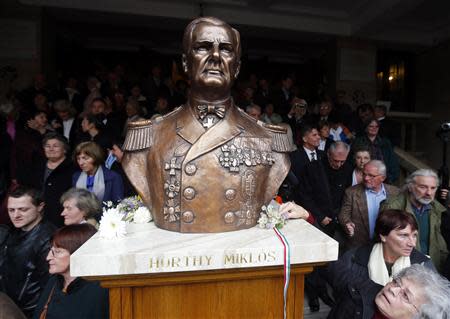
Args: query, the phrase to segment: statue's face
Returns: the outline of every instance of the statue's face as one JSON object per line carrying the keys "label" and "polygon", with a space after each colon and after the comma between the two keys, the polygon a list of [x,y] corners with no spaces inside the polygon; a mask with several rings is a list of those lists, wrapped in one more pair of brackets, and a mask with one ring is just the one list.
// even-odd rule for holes
{"label": "statue's face", "polygon": [[206,23],[202,23],[196,26],[192,35],[191,43],[189,52],[183,56],[183,62],[185,70],[188,74],[191,80],[191,85],[193,89],[198,88],[220,88],[225,90],[229,90],[239,71],[239,62],[236,53],[237,50],[232,31],[229,27],[223,26],[217,26]]}

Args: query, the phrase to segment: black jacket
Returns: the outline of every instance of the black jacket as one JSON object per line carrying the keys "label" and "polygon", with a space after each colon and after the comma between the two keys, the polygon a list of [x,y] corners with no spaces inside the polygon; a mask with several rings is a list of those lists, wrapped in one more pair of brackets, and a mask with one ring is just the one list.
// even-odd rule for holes
{"label": "black jacket", "polygon": [[60,202],[61,195],[72,187],[72,177],[75,171],[75,167],[70,158],[67,158],[52,171],[44,184],[44,178],[47,161],[40,161],[36,163],[35,173],[32,178],[30,178],[30,186],[42,190],[45,204],[44,215],[45,219],[53,223],[55,226],[60,227],[64,226],[64,219],[61,215],[63,208]]}
{"label": "black jacket", "polygon": [[63,276],[56,275],[51,277],[42,293],[35,311],[33,317],[38,319],[46,303],[53,288],[55,288],[49,302],[46,319],[58,319],[62,318],[69,319],[87,318],[92,319],[96,319],[109,318],[109,294],[107,289],[100,287],[98,282],[87,281],[81,278],[77,278],[69,284],[66,294],[62,291],[63,287]]}
{"label": "black jacket", "polygon": [[6,256],[5,263],[0,271],[2,288],[7,295],[15,302],[28,317],[32,315],[42,290],[45,286],[49,278],[48,269],[48,265],[46,258],[51,245],[50,240],[55,228],[50,222],[41,222],[31,230],[27,232],[17,229],[12,230],[3,248]]}
{"label": "black jacket", "polygon": [[[368,268],[369,257],[374,244],[370,244],[349,250],[335,262],[329,264],[327,274],[327,280],[334,290],[334,296],[336,301],[336,305],[329,314],[328,318],[334,318],[341,319],[353,318],[372,319],[375,309],[374,301],[377,294],[383,287],[369,279]],[[410,258],[411,264],[419,264],[423,263],[427,268],[435,269],[430,259],[426,256],[413,248]]]}
{"label": "black jacket", "polygon": [[320,160],[314,161],[307,164],[299,174],[299,186],[297,190],[297,197],[296,202],[313,214],[319,224],[325,217],[337,219],[345,189],[351,185],[352,171],[352,167],[346,161],[340,169],[336,170],[332,169],[329,164],[327,156],[323,156]]}

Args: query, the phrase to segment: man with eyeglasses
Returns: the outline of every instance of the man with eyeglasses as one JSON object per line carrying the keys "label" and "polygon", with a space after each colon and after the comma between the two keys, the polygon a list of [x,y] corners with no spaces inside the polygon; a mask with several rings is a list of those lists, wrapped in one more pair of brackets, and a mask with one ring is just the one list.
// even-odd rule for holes
{"label": "man with eyeglasses", "polygon": [[374,232],[375,222],[379,212],[380,203],[387,198],[399,194],[399,188],[384,183],[386,176],[386,166],[382,161],[376,160],[371,160],[363,167],[363,182],[346,189],[338,219],[340,224],[343,228],[347,236],[346,248],[354,247],[367,244],[372,240]]}
{"label": "man with eyeglasses", "polygon": [[37,190],[29,188],[20,187],[8,194],[7,203],[7,208],[9,216],[14,227],[9,233],[5,244],[0,249],[0,265],[2,265],[0,272],[0,289],[8,295],[19,307],[27,317],[31,317],[39,299],[39,297],[49,278],[48,265],[46,261],[46,257],[50,248],[50,239],[55,229],[52,224],[43,220],[43,216],[44,202],[41,195]]}

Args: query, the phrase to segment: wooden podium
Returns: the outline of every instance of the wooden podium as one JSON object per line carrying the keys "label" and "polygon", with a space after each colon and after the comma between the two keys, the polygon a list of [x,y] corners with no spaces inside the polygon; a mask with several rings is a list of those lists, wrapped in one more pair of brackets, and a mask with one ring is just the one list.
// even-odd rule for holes
{"label": "wooden podium", "polygon": [[[283,318],[284,305],[283,294],[284,279],[282,267],[270,267],[230,270],[218,270],[182,273],[133,275],[101,277],[93,277],[89,279],[101,281],[102,287],[109,288],[110,298],[110,319],[165,319],[182,318],[186,319],[213,318]],[[286,308],[287,312],[287,318],[303,318],[304,282],[304,275],[312,271],[314,264],[296,265],[292,267]]]}
{"label": "wooden podium", "polygon": [[[135,319],[218,318],[230,319],[239,318],[283,318],[284,306],[283,292],[284,286],[283,259],[283,247],[271,230],[251,229],[232,233],[210,234],[181,234],[164,231],[152,226],[151,229],[143,229],[130,234],[129,238],[108,242],[95,236],[71,256],[71,275],[100,281],[102,286],[109,289],[110,299],[110,319]],[[338,246],[335,241],[304,221],[291,221],[282,229],[291,246],[291,274],[286,304],[287,318],[303,318],[304,275],[312,271],[314,266],[320,265],[337,258]],[[157,244],[163,239],[165,244]]]}

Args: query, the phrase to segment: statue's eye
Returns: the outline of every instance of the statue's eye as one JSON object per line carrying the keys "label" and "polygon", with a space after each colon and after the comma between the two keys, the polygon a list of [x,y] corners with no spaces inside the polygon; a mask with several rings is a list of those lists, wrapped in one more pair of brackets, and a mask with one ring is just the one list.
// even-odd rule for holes
{"label": "statue's eye", "polygon": [[208,51],[211,47],[211,44],[209,43],[198,43],[194,48],[195,51],[200,52],[204,52]]}
{"label": "statue's eye", "polygon": [[233,47],[231,45],[227,44],[222,44],[220,47],[221,52],[228,53],[232,53],[233,51]]}

